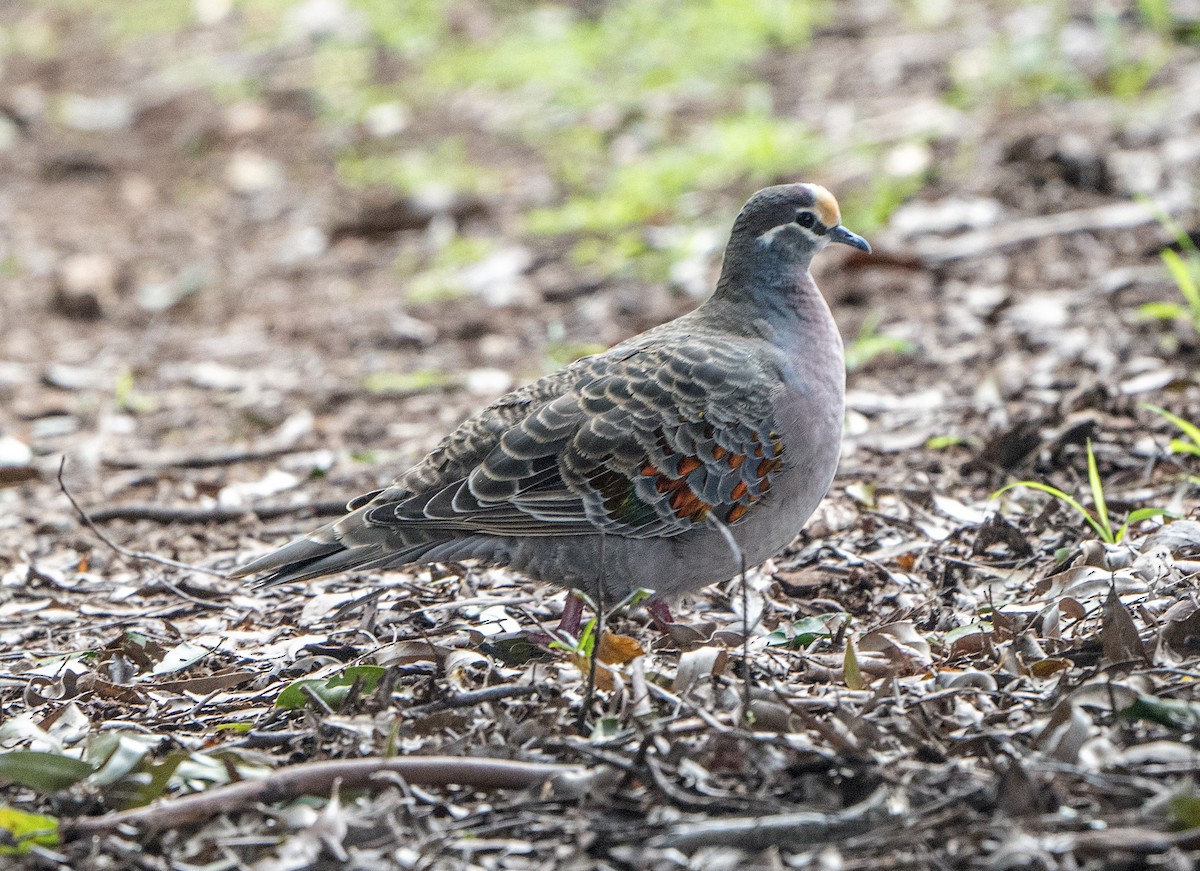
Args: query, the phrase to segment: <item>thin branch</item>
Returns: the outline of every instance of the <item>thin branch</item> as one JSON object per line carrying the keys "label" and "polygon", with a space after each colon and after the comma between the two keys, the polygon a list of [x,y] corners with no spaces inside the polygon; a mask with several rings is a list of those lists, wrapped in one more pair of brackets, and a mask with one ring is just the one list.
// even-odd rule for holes
{"label": "thin branch", "polygon": [[122,470],[179,468],[196,469],[212,468],[250,462],[274,459],[292,454],[312,452],[312,447],[286,446],[272,446],[240,450],[231,450],[199,455],[168,455],[150,456],[124,455],[120,457],[105,457],[100,461],[105,467]]}
{"label": "thin branch", "polygon": [[1143,202],[1118,202],[1097,207],[1030,217],[983,229],[966,232],[950,238],[928,238],[918,241],[914,246],[915,255],[926,264],[936,264],[986,255],[1049,237],[1070,235],[1075,233],[1127,229],[1158,223],[1158,217],[1152,207]]}
{"label": "thin branch", "polygon": [[[161,565],[189,571],[193,571],[221,578],[225,578],[225,573],[202,567],[180,562],[145,552],[132,550],[116,543],[102,533],[68,489],[63,477],[67,457],[63,454],[57,474],[57,480],[60,488],[78,515],[81,522],[104,544],[123,557],[134,560],[150,562]],[[182,591],[165,579],[160,579],[160,583],[178,595],[196,604],[213,608],[214,603],[201,600]],[[223,604],[215,607],[225,608]]]}
{"label": "thin branch", "polygon": [[538,688],[531,685],[501,685],[463,693],[452,697],[409,709],[406,713],[406,717],[420,716],[457,708],[470,707],[503,699],[534,695],[538,694]]}
{"label": "thin branch", "polygon": [[201,793],[165,800],[151,805],[92,818],[81,818],[63,821],[62,834],[65,840],[103,834],[128,826],[151,831],[176,828],[202,821],[222,813],[232,813],[259,804],[271,804],[288,801],[304,795],[329,795],[336,779],[341,779],[344,790],[355,790],[390,785],[388,781],[375,779],[380,775],[395,774],[411,784],[430,786],[461,785],[481,789],[522,789],[537,785],[556,775],[582,773],[582,766],[509,760],[437,756],[377,757],[346,760],[326,760],[304,763],[280,769],[263,779],[243,781],[213,788]]}
{"label": "thin branch", "polygon": [[757,850],[776,845],[810,845],[860,835],[888,821],[891,817],[887,804],[887,792],[881,788],[863,802],[837,813],[799,812],[766,816],[736,817],[675,825],[665,833],[652,839],[650,845],[657,848],[672,848],[686,851],[705,846],[735,846],[744,850]]}
{"label": "thin branch", "polygon": [[202,508],[190,506],[167,506],[141,503],[104,507],[91,512],[91,518],[95,524],[117,520],[134,521],[148,521],[165,524],[176,523],[188,523],[229,522],[243,519],[251,516],[263,521],[302,515],[306,517],[338,516],[346,512],[346,501],[325,500],[309,503],[264,505],[239,507],[217,506]]}

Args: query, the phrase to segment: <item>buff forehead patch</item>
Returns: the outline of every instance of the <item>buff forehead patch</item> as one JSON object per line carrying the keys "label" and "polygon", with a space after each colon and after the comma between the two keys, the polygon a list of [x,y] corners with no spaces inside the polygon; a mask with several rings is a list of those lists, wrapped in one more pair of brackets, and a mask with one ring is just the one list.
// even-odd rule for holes
{"label": "buff forehead patch", "polygon": [[822,224],[827,227],[833,227],[840,224],[840,210],[836,200],[830,191],[819,185],[810,185],[814,200],[814,208]]}

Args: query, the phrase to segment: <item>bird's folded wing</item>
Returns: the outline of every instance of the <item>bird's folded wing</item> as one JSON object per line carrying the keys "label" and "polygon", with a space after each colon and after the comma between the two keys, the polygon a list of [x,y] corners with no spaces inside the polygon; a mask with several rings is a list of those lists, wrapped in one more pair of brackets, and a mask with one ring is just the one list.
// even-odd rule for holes
{"label": "bird's folded wing", "polygon": [[767,493],[783,459],[784,446],[773,425],[770,385],[776,384],[750,346],[681,337],[642,348],[621,348],[575,363],[549,387],[539,382],[513,394],[462,425],[424,462],[366,504],[362,518],[368,525],[504,535],[545,536],[603,532],[631,537],[674,536],[714,517],[724,523],[736,523]]}

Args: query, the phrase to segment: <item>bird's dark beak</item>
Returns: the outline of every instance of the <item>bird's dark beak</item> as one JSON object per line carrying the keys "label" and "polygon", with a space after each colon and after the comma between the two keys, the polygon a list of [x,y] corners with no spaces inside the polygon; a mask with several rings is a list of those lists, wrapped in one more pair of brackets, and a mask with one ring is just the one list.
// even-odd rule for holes
{"label": "bird's dark beak", "polygon": [[839,224],[833,227],[828,231],[828,235],[831,240],[839,243],[846,244],[859,249],[869,254],[872,250],[870,245],[865,239],[849,230]]}

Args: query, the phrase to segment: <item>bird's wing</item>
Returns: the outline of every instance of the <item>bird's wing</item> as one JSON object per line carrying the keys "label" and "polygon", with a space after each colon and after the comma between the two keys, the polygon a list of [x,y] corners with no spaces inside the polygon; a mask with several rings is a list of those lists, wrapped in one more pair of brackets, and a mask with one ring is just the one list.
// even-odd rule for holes
{"label": "bird's wing", "polygon": [[602,531],[629,537],[676,536],[713,516],[724,523],[737,523],[769,489],[782,460],[783,444],[773,425],[771,390],[779,376],[766,371],[767,357],[747,342],[676,335],[669,339],[617,347],[506,396],[455,430],[424,460],[386,490],[351,503],[368,526],[504,535],[564,535]]}

